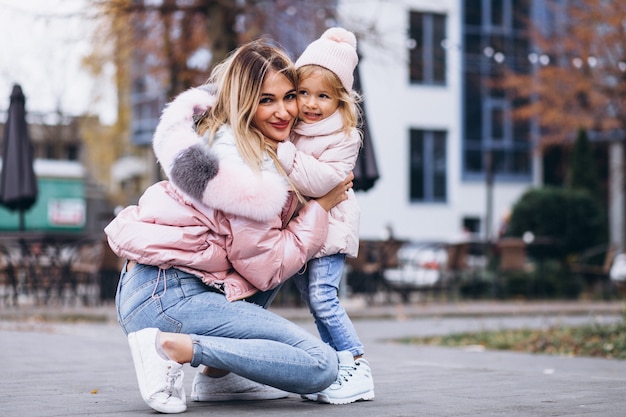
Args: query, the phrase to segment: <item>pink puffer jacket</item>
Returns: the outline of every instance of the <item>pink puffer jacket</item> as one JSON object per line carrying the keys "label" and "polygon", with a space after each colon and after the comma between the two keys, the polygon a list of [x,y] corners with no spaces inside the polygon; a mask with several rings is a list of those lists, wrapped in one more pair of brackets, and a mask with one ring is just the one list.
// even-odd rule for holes
{"label": "pink puffer jacket", "polygon": [[323,246],[328,230],[328,214],[316,201],[308,201],[291,221],[297,201],[284,178],[276,172],[272,160],[268,157],[260,174],[253,172],[239,156],[232,133],[228,127],[222,127],[210,149],[194,132],[191,118],[194,113],[210,105],[207,91],[193,89],[179,95],[165,110],[154,138],[155,152],[170,180],[158,183],[148,188],[137,205],[125,208],[105,229],[109,244],[118,256],[166,269],[173,267],[189,272],[199,277],[207,284],[223,289],[229,301],[245,298],[258,291],[274,288],[297,272]]}
{"label": "pink puffer jacket", "polygon": [[[349,175],[354,168],[361,144],[361,137],[357,129],[353,129],[349,135],[343,131],[343,119],[339,111],[335,111],[332,115],[316,123],[308,124],[301,122],[296,125],[290,142],[279,142],[277,154],[279,161],[298,190],[307,197],[319,197],[327,193]],[[325,244],[315,258],[337,253],[343,253],[350,257],[357,257],[359,245],[359,231],[360,211],[354,191],[350,190],[347,199],[330,210],[329,230]]]}

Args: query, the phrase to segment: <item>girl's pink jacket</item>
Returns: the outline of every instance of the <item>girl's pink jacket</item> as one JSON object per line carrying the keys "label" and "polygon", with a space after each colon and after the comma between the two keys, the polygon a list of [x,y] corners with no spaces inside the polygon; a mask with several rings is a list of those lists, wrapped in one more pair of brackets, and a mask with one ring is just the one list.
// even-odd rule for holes
{"label": "girl's pink jacket", "polygon": [[[343,120],[340,112],[336,111],[329,117],[311,125],[300,121],[296,126],[290,142],[279,143],[277,155],[282,166],[299,191],[307,197],[320,197],[328,192],[347,177],[354,168],[362,142],[360,133],[355,128],[348,134],[344,131]],[[350,190],[347,199],[330,210],[330,219],[328,235],[323,247],[314,257],[319,257],[339,253],[343,253],[350,257],[357,257],[359,246],[359,233],[360,211],[354,191]]]}
{"label": "girl's pink jacket", "polygon": [[213,104],[213,98],[207,91],[198,88],[189,90],[178,96],[164,111],[156,131],[153,144],[156,155],[170,181],[162,181],[148,188],[136,205],[125,207],[105,229],[109,244],[118,256],[165,269],[175,267],[198,276],[207,284],[222,289],[230,301],[248,297],[258,291],[272,289],[293,275],[323,246],[328,230],[329,214],[315,201],[308,201],[292,219],[297,202],[286,181],[276,170],[271,159],[267,158],[260,173],[253,172],[240,157],[230,129],[223,126],[210,149],[205,140],[195,133],[192,119],[195,113],[204,111]]}

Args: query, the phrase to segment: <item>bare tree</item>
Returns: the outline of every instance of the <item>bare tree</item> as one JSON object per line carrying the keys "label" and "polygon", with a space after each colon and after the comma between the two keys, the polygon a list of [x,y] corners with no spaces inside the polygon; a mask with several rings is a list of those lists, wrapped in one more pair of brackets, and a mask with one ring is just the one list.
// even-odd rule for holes
{"label": "bare tree", "polygon": [[86,61],[94,73],[100,71],[106,61],[115,63],[119,110],[115,129],[119,134],[115,148],[116,159],[124,155],[133,154],[145,160],[153,169],[148,178],[137,184],[137,194],[150,183],[161,178],[161,173],[148,146],[136,147],[132,142],[148,145],[163,105],[183,90],[205,82],[212,66],[220,61],[241,43],[264,36],[270,37],[282,45],[294,56],[302,51],[308,43],[319,36],[326,27],[335,24],[336,0],[318,0],[314,2],[303,2],[295,0],[170,0],[153,1],[132,0],[90,0],[93,19],[101,23],[92,54]]}
{"label": "bare tree", "polygon": [[[133,50],[130,58],[135,63],[141,63],[141,69],[162,80],[168,98],[191,86],[204,82],[212,65],[220,61],[241,43],[267,35],[281,43],[293,53],[299,53],[307,43],[316,38],[329,22],[334,22],[336,0],[322,0],[304,3],[294,0],[193,0],[189,1],[171,0],[152,2],[125,0],[91,0],[92,6],[98,16],[108,23],[108,35],[115,43],[115,53],[121,49]],[[296,45],[293,40],[301,40]]]}
{"label": "bare tree", "polygon": [[505,85],[517,100],[526,104],[517,107],[516,118],[533,118],[541,128],[540,144],[562,143],[573,140],[578,128],[607,132],[613,130],[626,128],[626,40],[626,3],[600,0],[583,0],[565,2],[551,1],[549,26],[535,26],[531,34],[535,47],[528,57],[534,68],[531,74],[510,74],[505,80]]}

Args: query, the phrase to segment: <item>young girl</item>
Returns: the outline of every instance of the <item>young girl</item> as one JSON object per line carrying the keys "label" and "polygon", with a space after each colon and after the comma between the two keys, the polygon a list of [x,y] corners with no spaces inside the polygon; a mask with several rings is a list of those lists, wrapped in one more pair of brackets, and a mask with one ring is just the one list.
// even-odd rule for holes
{"label": "young girl", "polygon": [[[280,143],[278,147],[278,159],[291,180],[302,194],[313,198],[323,195],[335,186],[353,170],[361,144],[361,135],[357,128],[358,118],[358,96],[352,89],[354,69],[358,61],[355,34],[341,28],[331,28],[308,46],[296,63],[299,77],[298,96],[299,123],[295,127],[291,142]],[[321,338],[338,352],[350,352],[352,355],[339,355],[341,366],[352,370],[349,383],[339,381],[320,393],[303,396],[308,399],[334,404],[373,399],[374,395],[372,376],[368,362],[362,358],[364,351],[354,326],[338,300],[338,289],[342,276],[346,256],[356,257],[358,250],[359,209],[354,193],[351,189],[347,200],[331,209],[328,235],[323,247],[308,264],[304,272],[294,277],[296,285],[313,316]],[[336,396],[342,383],[351,387],[351,395]]]}

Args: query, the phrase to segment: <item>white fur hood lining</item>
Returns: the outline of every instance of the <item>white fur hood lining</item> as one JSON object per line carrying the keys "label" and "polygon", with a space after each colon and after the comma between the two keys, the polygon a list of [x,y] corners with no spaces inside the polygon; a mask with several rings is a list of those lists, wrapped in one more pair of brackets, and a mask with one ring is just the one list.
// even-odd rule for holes
{"label": "white fur hood lining", "polygon": [[289,188],[286,180],[276,172],[265,170],[257,174],[245,163],[238,153],[230,129],[223,129],[220,145],[209,148],[205,140],[194,131],[193,115],[207,110],[215,101],[208,91],[200,88],[193,88],[177,96],[164,110],[153,140],[154,153],[172,184],[195,200],[211,208],[259,221],[267,221],[280,214],[283,207],[287,200]]}

